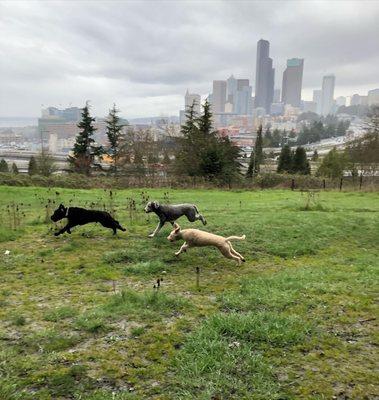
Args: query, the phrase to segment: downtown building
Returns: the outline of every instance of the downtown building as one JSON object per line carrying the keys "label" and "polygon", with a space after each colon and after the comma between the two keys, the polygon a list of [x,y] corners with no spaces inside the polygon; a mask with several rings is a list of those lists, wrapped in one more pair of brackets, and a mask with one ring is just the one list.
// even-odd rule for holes
{"label": "downtown building", "polygon": [[187,90],[184,97],[184,101],[185,105],[184,110],[180,110],[179,114],[180,124],[183,125],[186,121],[186,114],[189,107],[194,106],[194,110],[197,115],[200,115],[201,101],[201,96],[198,94],[193,93],[189,93],[188,88]]}
{"label": "downtown building", "polygon": [[260,39],[257,44],[256,74],[255,85],[255,95],[254,108],[263,108],[268,115],[270,112],[271,104],[273,103],[274,93],[274,80],[275,70],[273,67],[273,62],[269,55],[269,51],[270,43],[266,40]]}
{"label": "downtown building", "polygon": [[323,77],[322,87],[321,100],[321,115],[326,116],[333,113],[334,109],[334,96],[335,80],[335,76],[333,75],[328,75]]}
{"label": "downtown building", "polygon": [[293,58],[287,60],[287,66],[283,74],[282,89],[282,103],[285,105],[289,105],[300,108],[301,104],[301,97],[302,85],[303,73],[304,59]]}

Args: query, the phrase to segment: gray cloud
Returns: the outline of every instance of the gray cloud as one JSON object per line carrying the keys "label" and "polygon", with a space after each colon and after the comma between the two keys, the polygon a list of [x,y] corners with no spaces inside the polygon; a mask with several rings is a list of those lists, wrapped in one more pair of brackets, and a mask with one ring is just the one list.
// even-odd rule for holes
{"label": "gray cloud", "polygon": [[183,95],[186,89],[206,95],[210,91],[213,79],[226,79],[232,72],[235,76],[250,78],[254,87],[256,43],[262,37],[271,41],[271,53],[276,71],[276,87],[280,87],[287,57],[305,57],[304,84],[303,96],[309,98],[313,89],[320,87],[322,76],[328,72],[336,75],[336,95],[364,94],[368,90],[379,86],[379,24],[379,3],[375,1],[220,1],[134,1],[102,2],[98,1],[64,2],[0,2],[0,116],[39,116],[41,104],[64,105],[73,104],[82,106],[87,98],[92,101],[94,113],[103,116],[114,101],[127,117],[177,113],[183,102]]}

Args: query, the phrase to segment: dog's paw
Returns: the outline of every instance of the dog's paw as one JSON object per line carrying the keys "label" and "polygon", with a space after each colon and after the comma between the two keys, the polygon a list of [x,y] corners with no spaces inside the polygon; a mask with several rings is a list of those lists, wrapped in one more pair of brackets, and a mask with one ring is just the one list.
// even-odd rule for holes
{"label": "dog's paw", "polygon": [[176,252],[175,255],[176,256],[178,257],[180,254],[180,252]]}
{"label": "dog's paw", "polygon": [[241,258],[241,260],[242,262],[246,262],[245,258]]}
{"label": "dog's paw", "polygon": [[152,238],[156,235],[152,234],[149,234],[148,237],[150,238]]}

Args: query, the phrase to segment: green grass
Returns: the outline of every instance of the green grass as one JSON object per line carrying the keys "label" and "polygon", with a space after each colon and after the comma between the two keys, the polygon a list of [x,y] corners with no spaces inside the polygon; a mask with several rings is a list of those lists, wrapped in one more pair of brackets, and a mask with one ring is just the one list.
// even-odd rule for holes
{"label": "green grass", "polygon": [[[379,193],[341,192],[320,192],[310,199],[307,193],[285,191],[149,190],[115,190],[111,199],[109,191],[10,187],[0,187],[0,357],[0,399],[54,399],[125,400],[148,399],[247,399],[374,399],[379,391],[376,378],[378,332],[376,299],[378,291]],[[195,202],[208,221],[207,227],[180,219],[182,227],[196,227],[224,235],[246,235],[246,242],[235,242],[235,247],[248,261],[240,268],[211,248],[190,249],[178,258],[173,255],[181,244],[166,241],[171,226],[164,227],[159,236],[153,239],[146,237],[156,227],[157,217],[143,213],[145,196],[163,202],[168,193],[171,202]],[[117,218],[128,230],[116,236],[96,224],[74,228],[72,235],[52,236],[56,227],[47,218],[59,202],[115,211]],[[19,214],[10,213],[13,203],[19,204]],[[129,209],[131,197],[136,203],[137,211]],[[196,267],[200,267],[199,287],[196,278]]]}

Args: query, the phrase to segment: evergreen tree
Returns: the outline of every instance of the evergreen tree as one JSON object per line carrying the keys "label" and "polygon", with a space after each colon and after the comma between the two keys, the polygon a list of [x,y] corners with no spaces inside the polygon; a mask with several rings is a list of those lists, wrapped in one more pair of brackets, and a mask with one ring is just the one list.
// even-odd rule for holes
{"label": "evergreen tree", "polygon": [[270,126],[269,125],[266,129],[263,142],[264,143],[264,147],[272,147],[272,135],[270,130]]}
{"label": "evergreen tree", "polygon": [[240,165],[238,161],[239,153],[239,148],[232,143],[228,137],[220,137],[217,132],[213,129],[211,107],[210,103],[206,100],[203,106],[203,111],[201,115],[198,119],[198,129],[200,141],[198,148],[200,151],[200,175],[212,179],[216,178],[230,183],[234,176],[239,173]]}
{"label": "evergreen tree", "polygon": [[197,117],[194,111],[194,105],[188,107],[186,114],[186,123],[181,127],[182,137],[179,142],[180,148],[176,158],[176,166],[178,171],[192,176],[202,176],[211,179],[215,178],[230,182],[234,175],[238,174],[240,166],[238,162],[239,150],[228,138],[221,138],[212,126],[212,115],[209,102],[207,100],[203,106],[203,111],[201,116]]}
{"label": "evergreen tree", "polygon": [[310,169],[310,165],[307,159],[306,152],[304,148],[302,147],[297,147],[293,157],[293,161],[292,170],[295,173],[299,173],[305,175],[306,175],[310,174],[311,170]]}
{"label": "evergreen tree", "polygon": [[0,172],[9,172],[9,168],[7,162],[3,159],[1,159],[0,164]]}
{"label": "evergreen tree", "polygon": [[311,159],[313,161],[317,161],[319,157],[317,150],[318,149],[315,149]]}
{"label": "evergreen tree", "polygon": [[103,153],[103,150],[101,146],[96,146],[93,137],[95,130],[93,123],[96,120],[90,116],[88,101],[82,112],[82,120],[79,122],[78,127],[80,131],[76,138],[73,150],[73,156],[69,156],[69,162],[73,167],[74,171],[88,175],[90,174],[91,168],[94,165],[95,157],[101,157]]}
{"label": "evergreen tree", "polygon": [[293,160],[293,155],[292,153],[289,145],[285,145],[282,149],[279,158],[278,163],[277,172],[281,173],[286,172],[292,172]]}
{"label": "evergreen tree", "polygon": [[49,153],[44,150],[41,151],[41,152],[36,158],[37,173],[40,175],[45,176],[49,176],[57,170],[53,157]]}
{"label": "evergreen tree", "polygon": [[115,103],[110,111],[106,122],[107,126],[106,129],[106,133],[108,138],[109,144],[107,151],[107,153],[111,158],[113,163],[112,168],[115,173],[117,173],[117,169],[120,152],[121,142],[123,135],[122,131],[124,125],[120,124],[120,119],[117,114],[120,111],[116,109]]}
{"label": "evergreen tree", "polygon": [[277,129],[276,128],[273,132],[272,137],[272,147],[279,147],[281,146],[282,138],[279,130]]}
{"label": "evergreen tree", "polygon": [[289,138],[292,139],[296,138],[297,135],[294,129],[292,128],[289,134]]}
{"label": "evergreen tree", "polygon": [[346,131],[349,126],[350,122],[348,121],[347,120],[345,124],[344,121],[339,121],[339,122],[336,129],[336,135],[339,136],[344,136],[346,133]]}
{"label": "evergreen tree", "polygon": [[38,167],[37,162],[34,156],[31,156],[31,157],[28,164],[28,173],[30,176],[38,174]]}
{"label": "evergreen tree", "polygon": [[176,156],[176,167],[179,172],[193,176],[200,175],[199,167],[200,163],[200,156],[197,149],[201,142],[199,130],[197,124],[198,116],[195,110],[195,101],[193,104],[187,107],[185,118],[185,122],[181,127],[181,131],[182,137],[178,139],[179,143],[179,150]]}
{"label": "evergreen tree", "polygon": [[14,174],[18,174],[19,172],[17,165],[14,163],[12,165],[12,173]]}
{"label": "evergreen tree", "polygon": [[264,157],[263,152],[263,146],[262,129],[262,125],[260,125],[257,132],[257,136],[254,148],[252,152],[250,157],[250,161],[246,175],[247,178],[251,178],[260,171],[260,166],[263,162]]}

